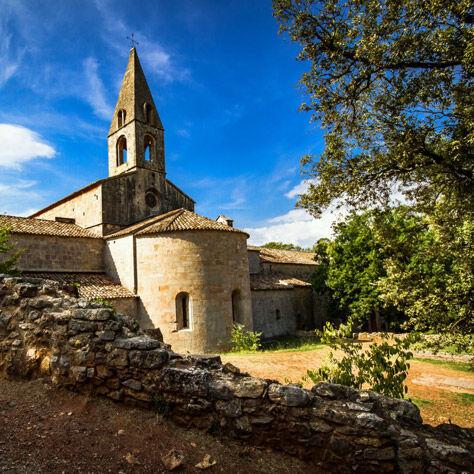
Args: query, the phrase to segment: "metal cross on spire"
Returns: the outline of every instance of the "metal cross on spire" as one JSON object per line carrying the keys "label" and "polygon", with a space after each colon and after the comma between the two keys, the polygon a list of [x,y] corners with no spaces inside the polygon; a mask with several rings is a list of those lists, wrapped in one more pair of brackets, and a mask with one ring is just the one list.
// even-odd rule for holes
{"label": "metal cross on spire", "polygon": [[134,48],[136,44],[137,46],[139,43],[135,40],[134,39],[134,35],[132,32],[131,37],[127,36],[126,35],[126,39],[130,41],[132,45],[132,48]]}

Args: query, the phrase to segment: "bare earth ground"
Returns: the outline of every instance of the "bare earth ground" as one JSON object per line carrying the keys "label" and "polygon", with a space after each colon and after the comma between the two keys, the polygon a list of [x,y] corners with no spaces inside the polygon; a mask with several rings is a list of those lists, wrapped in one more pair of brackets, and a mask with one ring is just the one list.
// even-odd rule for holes
{"label": "bare earth ground", "polygon": [[[416,360],[410,360],[411,366],[407,380],[408,391],[407,398],[413,398],[420,410],[424,422],[435,426],[439,424],[452,422],[464,427],[474,427],[474,405],[463,399],[461,393],[474,395],[474,374],[449,369]],[[302,352],[262,352],[254,354],[222,355],[223,363],[229,362],[254,376],[277,380],[283,383],[300,382],[308,369],[314,369],[320,367],[329,350],[326,346],[318,350]],[[305,384],[305,388],[309,388],[314,384],[310,381]]]}
{"label": "bare earth ground", "polygon": [[[299,460],[269,450],[250,447],[244,444],[228,440],[220,441],[208,434],[195,430],[186,430],[161,417],[154,411],[131,408],[100,398],[91,398],[64,390],[60,391],[39,380],[28,381],[0,379],[0,473],[54,474],[59,473],[154,473],[167,472],[161,459],[174,447],[184,454],[183,465],[175,471],[182,473],[206,472],[219,473],[304,473],[313,472],[309,466]],[[217,464],[204,472],[195,467],[208,453]]]}

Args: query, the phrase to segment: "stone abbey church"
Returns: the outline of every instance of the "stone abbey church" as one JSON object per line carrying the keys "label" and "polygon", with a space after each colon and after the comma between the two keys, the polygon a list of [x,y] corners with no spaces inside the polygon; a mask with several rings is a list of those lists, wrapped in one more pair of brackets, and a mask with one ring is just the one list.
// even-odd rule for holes
{"label": "stone abbey church", "polygon": [[273,250],[247,246],[248,234],[233,227],[233,221],[222,215],[213,220],[194,213],[194,200],[166,178],[164,129],[140,64],[136,50],[132,48],[108,136],[108,155],[109,177],[97,181],[44,208],[28,218],[4,216],[0,219],[12,231],[12,240],[23,251],[18,264],[23,273],[66,283],[76,283],[81,297],[108,300],[118,311],[134,316],[144,329],[153,328],[160,330],[164,340],[177,352],[209,352],[228,349],[233,322],[237,322],[268,337],[294,333],[298,330],[308,330],[320,326],[322,317],[320,304],[315,298],[307,279],[316,264],[310,253]]}

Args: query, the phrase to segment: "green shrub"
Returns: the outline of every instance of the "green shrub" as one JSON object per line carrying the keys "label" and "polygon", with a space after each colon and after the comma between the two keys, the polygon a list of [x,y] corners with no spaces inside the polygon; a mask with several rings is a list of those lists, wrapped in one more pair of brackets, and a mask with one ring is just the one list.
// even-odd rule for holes
{"label": "green shrub", "polygon": [[[6,225],[4,225],[0,215],[0,274],[20,275],[20,271],[15,266],[18,259],[22,251],[13,252],[14,248],[16,247],[16,243],[10,243],[10,235],[11,237],[10,228]],[[9,257],[2,256],[2,254],[9,254]]]}
{"label": "green shrub", "polygon": [[[322,367],[316,370],[307,370],[307,376],[315,383],[322,381],[343,385],[359,389],[366,388],[394,398],[403,398],[408,389],[404,384],[410,365],[406,362],[414,356],[407,350],[418,336],[412,335],[402,340],[397,338],[389,342],[385,340],[380,344],[374,343],[364,348],[361,343],[355,343],[348,338],[352,332],[352,327],[351,323],[334,328],[328,322],[323,330],[317,332],[323,343],[329,345],[331,349],[343,352],[342,358],[336,358],[331,350]],[[383,339],[387,339],[388,335],[382,335]]]}
{"label": "green shrub", "polygon": [[244,327],[238,324],[234,324],[231,334],[232,352],[255,352],[259,350],[262,346],[260,340],[262,333],[259,333],[245,330]]}

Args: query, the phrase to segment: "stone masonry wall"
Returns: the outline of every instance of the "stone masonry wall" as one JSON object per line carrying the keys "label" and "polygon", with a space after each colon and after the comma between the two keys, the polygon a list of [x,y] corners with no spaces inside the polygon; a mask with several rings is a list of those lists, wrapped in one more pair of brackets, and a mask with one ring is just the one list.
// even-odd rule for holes
{"label": "stone masonry wall", "polygon": [[[138,236],[136,240],[137,288],[142,304],[139,317],[142,327],[155,327],[161,330],[165,341],[172,345],[173,349],[182,352],[210,352],[229,349],[232,326],[232,293],[236,290],[240,292],[240,305],[241,323],[252,330],[252,313],[246,243],[246,235],[242,233],[215,231],[179,231],[161,234]],[[180,329],[177,324],[176,295],[185,291],[189,296],[189,329]]]}
{"label": "stone masonry wall", "polygon": [[51,271],[70,272],[104,272],[104,242],[102,239],[86,238],[78,238],[51,236],[20,234],[12,234],[12,242],[17,244],[17,248],[22,250],[17,266],[23,271],[40,271],[47,272]]}
{"label": "stone masonry wall", "polygon": [[251,291],[252,301],[253,323],[254,332],[262,332],[263,338],[267,338],[285,335],[293,335],[298,330],[307,330],[314,329],[313,318],[313,292],[311,287],[296,288],[256,291]]}
{"label": "stone masonry wall", "polygon": [[56,385],[90,394],[102,395],[128,404],[149,407],[169,416],[177,423],[209,430],[217,435],[237,438],[256,445],[269,446],[306,459],[314,465],[314,472],[324,471],[342,473],[420,472],[435,473],[473,472],[474,431],[453,425],[445,425],[435,428],[422,424],[418,409],[411,403],[382,396],[373,392],[361,391],[321,382],[310,390],[251,377],[229,364],[222,365],[219,356],[180,355],[170,351],[169,346],[141,334],[134,320],[83,299],[77,299],[56,283],[43,280],[0,276],[0,373],[7,376],[48,377]]}
{"label": "stone masonry wall", "polygon": [[279,263],[261,262],[262,273],[281,273],[304,279],[308,277],[314,270],[316,266],[303,264],[283,263]]}

